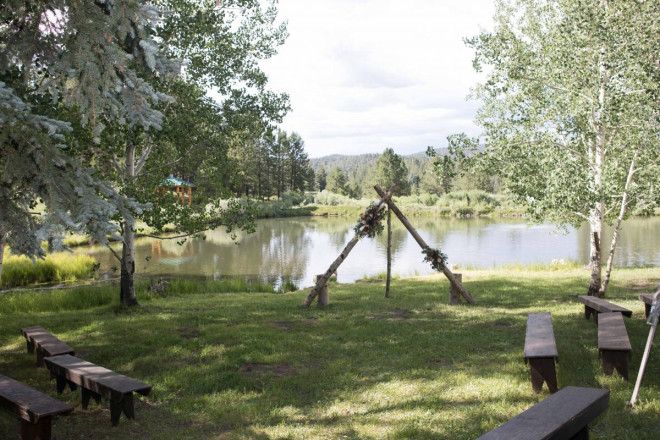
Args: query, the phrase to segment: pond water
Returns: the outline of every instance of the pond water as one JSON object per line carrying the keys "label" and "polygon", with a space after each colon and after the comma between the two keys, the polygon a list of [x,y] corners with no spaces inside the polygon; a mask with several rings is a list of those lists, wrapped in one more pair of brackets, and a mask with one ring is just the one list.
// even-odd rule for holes
{"label": "pond water", "polygon": [[[270,283],[278,287],[282,282],[291,280],[298,287],[312,286],[314,275],[324,273],[351,238],[356,220],[348,218],[302,217],[296,218],[258,220],[256,233],[240,235],[234,243],[222,228],[206,232],[206,239],[189,239],[181,245],[174,240],[138,239],[136,245],[136,274],[146,276],[189,276],[219,279],[223,277],[244,277]],[[568,259],[587,264],[589,255],[589,232],[587,226],[559,233],[552,224],[528,225],[523,220],[479,218],[470,219],[410,218],[411,222],[429,245],[440,249],[448,255],[448,264],[463,267],[485,268],[516,263],[524,265],[541,263],[546,264],[553,260]],[[615,254],[615,266],[660,265],[660,217],[628,219],[625,223]],[[386,233],[375,239],[364,238],[357,244],[338,270],[338,282],[348,283],[365,276],[373,276],[386,271]],[[392,274],[402,276],[423,275],[434,272],[428,263],[424,263],[420,247],[397,219],[392,217]],[[92,255],[101,263],[101,270],[112,273],[119,264],[107,249],[100,247],[85,247],[75,251]],[[605,238],[609,246],[611,233],[608,229]]]}

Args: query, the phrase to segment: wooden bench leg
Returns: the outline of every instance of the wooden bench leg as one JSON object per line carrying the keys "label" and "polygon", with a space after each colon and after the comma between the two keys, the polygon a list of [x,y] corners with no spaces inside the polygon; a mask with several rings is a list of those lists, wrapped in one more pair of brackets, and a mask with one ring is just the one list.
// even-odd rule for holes
{"label": "wooden bench leg", "polygon": [[101,395],[84,387],[81,387],[81,404],[82,408],[86,410],[87,409],[89,404],[90,398],[94,398],[94,399],[97,404],[100,403],[101,399]]}
{"label": "wooden bench leg", "polygon": [[128,419],[135,419],[135,415],[133,401],[133,393],[129,392],[118,398],[111,400],[111,420],[112,426],[117,426],[122,412],[123,412]]}
{"label": "wooden bench leg", "polygon": [[51,417],[42,417],[38,423],[34,424],[29,422],[25,420],[21,420],[20,437],[21,440],[51,440]]}
{"label": "wooden bench leg", "polygon": [[628,362],[629,352],[618,350],[601,350],[602,365],[602,369],[605,375],[612,375],[614,368],[624,380],[628,381]]}
{"label": "wooden bench leg", "polygon": [[585,308],[584,315],[586,320],[589,320],[591,316],[593,316],[595,321],[596,325],[598,325],[598,316],[599,312],[596,310],[586,305],[585,304]]}
{"label": "wooden bench leg", "polygon": [[26,340],[27,348],[28,355],[29,354],[33,354],[35,349],[35,345],[30,340]]}
{"label": "wooden bench leg", "polygon": [[556,368],[555,367],[554,358],[532,358],[528,359],[530,367],[532,387],[537,394],[541,391],[543,383],[546,382],[551,393],[557,392]]}
{"label": "wooden bench leg", "polygon": [[128,419],[135,419],[134,405],[133,400],[133,393],[131,392],[126,394],[125,394],[123,399],[122,402],[122,410]]}
{"label": "wooden bench leg", "polygon": [[646,304],[645,302],[645,317],[648,319],[650,312],[652,306],[650,304]]}
{"label": "wooden bench leg", "polygon": [[45,365],[43,361],[43,359],[44,355],[42,350],[38,348],[36,350],[36,363],[37,367],[44,367]]}
{"label": "wooden bench leg", "polygon": [[589,440],[589,433],[588,426],[584,426],[580,431],[570,438],[570,440]]}
{"label": "wooden bench leg", "polygon": [[[67,385],[70,387],[71,391],[75,391],[77,389],[77,385],[73,382],[69,380],[62,376],[55,375],[57,392],[58,394],[62,394]],[[51,375],[52,377],[52,372]]]}

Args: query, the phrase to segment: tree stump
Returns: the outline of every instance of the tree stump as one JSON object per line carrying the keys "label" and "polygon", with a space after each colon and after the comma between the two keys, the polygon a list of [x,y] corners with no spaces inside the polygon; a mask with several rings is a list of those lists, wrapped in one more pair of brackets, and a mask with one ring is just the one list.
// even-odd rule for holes
{"label": "tree stump", "polygon": [[[321,306],[325,306],[329,305],[329,295],[327,281],[321,288],[318,295],[318,304]],[[324,274],[318,274],[320,275],[315,275],[313,280],[315,284]]]}
{"label": "tree stump", "polygon": [[[450,283],[449,296],[449,304],[451,305],[460,304],[460,292],[456,289],[452,283]],[[462,283],[462,274],[458,273],[454,273],[454,277],[456,278],[459,283]]]}

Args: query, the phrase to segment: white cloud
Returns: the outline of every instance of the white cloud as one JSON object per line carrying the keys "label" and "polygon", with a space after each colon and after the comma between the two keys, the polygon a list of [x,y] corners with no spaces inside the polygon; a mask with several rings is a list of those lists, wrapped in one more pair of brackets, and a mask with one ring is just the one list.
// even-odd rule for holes
{"label": "white cloud", "polygon": [[445,146],[447,135],[463,131],[474,134],[479,131],[472,123],[478,104],[464,101],[470,89],[479,80],[472,67],[473,52],[463,44],[463,38],[476,35],[481,28],[489,28],[493,11],[492,0],[465,0],[461,2],[446,0],[279,0],[280,19],[287,20],[290,37],[276,56],[263,64],[273,90],[289,93],[293,109],[281,125],[285,130],[299,132],[311,157],[317,157],[329,154],[355,154],[363,152],[381,152],[387,147],[393,147],[400,155],[423,151],[427,145]]}

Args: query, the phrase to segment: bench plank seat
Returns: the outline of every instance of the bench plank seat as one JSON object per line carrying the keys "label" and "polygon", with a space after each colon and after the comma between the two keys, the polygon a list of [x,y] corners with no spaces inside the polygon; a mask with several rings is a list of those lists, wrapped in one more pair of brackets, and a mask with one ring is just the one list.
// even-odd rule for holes
{"label": "bench plank seat", "polygon": [[557,383],[555,363],[558,359],[558,355],[550,313],[546,312],[544,313],[534,313],[528,314],[524,352],[524,361],[530,365],[532,387],[535,392],[539,393],[544,382],[546,382],[550,391],[553,393],[557,391]]}
{"label": "bench plank seat", "polygon": [[643,302],[644,302],[645,306],[645,317],[648,318],[653,302],[653,300],[654,294],[638,294],[638,299]]}
{"label": "bench plank seat", "polygon": [[0,405],[12,412],[21,419],[20,438],[24,440],[49,440],[51,436],[51,424],[52,416],[68,414],[74,410],[72,406],[51,397],[24,384],[0,374]]}
{"label": "bench plank seat", "polygon": [[36,348],[37,360],[37,366],[44,366],[43,359],[45,357],[67,354],[74,355],[75,351],[65,343],[40,326],[34,326],[32,327],[22,328],[21,332],[26,339],[28,353],[34,353]]}
{"label": "bench plank seat", "polygon": [[45,364],[57,381],[57,391],[61,394],[68,383],[73,390],[77,386],[81,386],[82,404],[83,409],[87,408],[91,396],[99,403],[102,396],[111,402],[111,422],[113,426],[117,425],[122,412],[130,419],[134,419],[133,391],[143,395],[148,395],[152,387],[140,381],[133,379],[87,361],[68,355],[48,357],[44,359]]}
{"label": "bench plank seat", "polygon": [[609,390],[578,387],[571,387],[564,388],[541,401],[507,422],[482,436],[477,440],[547,440],[588,439],[588,424],[609,407]]}
{"label": "bench plank seat", "polygon": [[632,349],[622,315],[618,312],[598,315],[599,324],[598,333],[598,347],[600,356],[602,360],[602,366],[603,372],[607,375],[611,375],[614,369],[626,380],[628,380],[628,360],[632,353]]}
{"label": "bench plank seat", "polygon": [[597,297],[588,295],[579,295],[577,299],[585,305],[585,319],[589,319],[593,314],[596,324],[598,324],[597,315],[601,313],[609,313],[618,312],[627,317],[632,317],[632,311]]}

